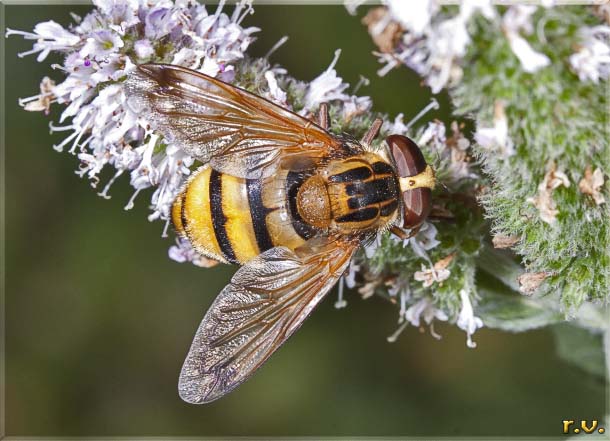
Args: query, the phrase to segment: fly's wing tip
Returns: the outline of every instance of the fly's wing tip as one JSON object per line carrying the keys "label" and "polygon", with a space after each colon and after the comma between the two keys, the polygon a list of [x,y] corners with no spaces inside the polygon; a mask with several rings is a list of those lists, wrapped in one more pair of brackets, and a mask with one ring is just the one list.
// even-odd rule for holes
{"label": "fly's wing tip", "polygon": [[187,403],[192,404],[204,404],[208,402],[202,395],[190,382],[186,382],[186,383],[181,380],[179,383],[178,390],[180,398]]}
{"label": "fly's wing tip", "polygon": [[178,387],[179,396],[184,401],[190,404],[205,404],[215,400],[220,397],[218,396],[210,397],[210,391],[206,394],[203,390],[202,382],[197,379],[189,378],[189,375],[183,370],[180,376]]}
{"label": "fly's wing tip", "polygon": [[179,379],[178,388],[180,398],[184,401],[191,404],[202,404],[206,402],[204,392],[206,380],[210,377],[201,371],[202,368],[201,363],[196,362],[196,357],[194,357],[193,348],[191,348],[188,353],[181,370]]}
{"label": "fly's wing tip", "polygon": [[[223,380],[222,373],[213,370],[202,373],[204,361],[200,358],[201,348],[195,350],[191,348],[182,368],[179,379],[178,388],[179,395],[182,400],[190,404],[206,404],[216,400],[231,391],[234,387],[230,388],[222,387],[227,382]],[[204,352],[210,349],[206,348]]]}
{"label": "fly's wing tip", "polygon": [[201,322],[181,371],[179,383],[179,394],[184,401],[195,404],[209,403],[229,393],[249,378],[300,326],[309,314],[335,283],[347,266],[356,247],[356,242],[343,243],[327,238],[321,243],[313,240],[300,256],[285,247],[277,247],[266,251],[240,268],[226,287],[219,294]]}

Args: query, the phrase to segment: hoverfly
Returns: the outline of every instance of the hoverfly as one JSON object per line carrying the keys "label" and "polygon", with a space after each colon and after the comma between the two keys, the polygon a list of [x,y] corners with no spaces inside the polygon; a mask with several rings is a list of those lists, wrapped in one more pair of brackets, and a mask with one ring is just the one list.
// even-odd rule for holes
{"label": "hoverfly", "polygon": [[391,135],[386,140],[387,152],[376,153],[369,147],[382,125],[378,118],[359,143],[347,135],[337,136],[328,132],[329,119],[326,105],[322,105],[317,122],[313,122],[252,93],[189,69],[172,65],[146,64],[138,67],[127,79],[126,88],[129,106],[146,117],[166,138],[203,163],[190,177],[175,200],[171,215],[177,233],[188,240],[199,253],[222,262],[241,265],[227,286],[220,292],[200,324],[180,374],[179,391],[181,398],[190,403],[207,403],[219,398],[240,385],[290,337],[343,274],[356,250],[379,232],[387,230],[406,238],[404,229],[415,230],[429,214],[431,193],[435,183],[434,174],[417,145],[405,136]]}

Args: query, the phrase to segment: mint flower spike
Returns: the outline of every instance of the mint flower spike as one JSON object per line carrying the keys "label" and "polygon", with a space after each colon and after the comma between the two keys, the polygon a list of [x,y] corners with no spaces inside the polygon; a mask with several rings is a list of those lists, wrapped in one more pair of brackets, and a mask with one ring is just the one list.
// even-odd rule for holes
{"label": "mint flower spike", "polygon": [[107,165],[116,171],[98,194],[108,199],[112,183],[123,174],[128,174],[135,192],[124,208],[131,209],[137,195],[144,189],[152,188],[150,221],[159,218],[167,221],[171,203],[190,171],[193,160],[176,146],[169,144],[153,130],[143,117],[135,115],[126,105],[122,81],[141,62],[162,62],[180,64],[226,80],[232,80],[236,63],[242,60],[257,28],[241,26],[242,19],[253,11],[250,2],[238,2],[231,17],[223,13],[223,1],[211,12],[194,1],[161,1],[150,4],[127,0],[104,1],[97,0],[93,11],[82,18],[74,16],[75,22],[67,29],[52,21],[38,24],[32,33],[8,29],[6,36],[19,35],[36,41],[33,49],[20,55],[39,53],[37,60],[41,63],[52,50],[65,55],[64,64],[52,66],[66,73],[66,79],[58,84],[47,78],[41,82],[41,94],[19,101],[26,110],[48,112],[52,103],[67,105],[60,118],[61,125],[50,124],[51,131],[67,131],[69,136],[53,148],[59,151],[66,149],[80,160],[78,175],[89,179],[93,188],[99,185],[99,174]]}
{"label": "mint flower spike", "polygon": [[[610,301],[610,213],[608,209],[608,159],[610,151],[607,121],[608,100],[607,83],[610,73],[610,28],[607,5],[560,6],[549,0],[536,5],[495,6],[488,0],[462,0],[457,6],[442,7],[434,0],[419,2],[417,8],[408,11],[400,0],[387,0],[382,7],[370,9],[362,21],[380,51],[375,54],[382,64],[379,76],[402,64],[420,74],[433,93],[448,89],[457,117],[466,116],[474,122],[474,144],[462,140],[463,152],[452,143],[452,155],[469,158],[467,171],[479,211],[471,220],[490,219],[490,244],[483,229],[458,229],[460,234],[466,233],[477,243],[469,243],[471,262],[460,261],[460,248],[448,268],[452,275],[438,283],[447,273],[435,270],[435,265],[451,253],[431,257],[432,264],[421,262],[416,278],[428,288],[437,287],[434,298],[458,314],[457,324],[470,336],[481,324],[513,331],[548,325],[562,319],[574,319],[574,324],[605,332],[609,328],[590,321],[592,309],[602,314]],[[491,288],[471,277],[480,269],[516,293],[507,297],[496,287]],[[457,273],[463,277],[463,288],[456,287],[462,306],[446,297],[445,285],[453,281]],[[512,248],[522,264],[506,263],[507,258],[491,248]],[[389,244],[381,244],[378,251],[400,264],[406,257],[392,254]],[[380,258],[373,269],[380,270],[389,260]],[[438,174],[448,183],[443,160]],[[352,14],[360,2],[349,2],[348,10]]]}

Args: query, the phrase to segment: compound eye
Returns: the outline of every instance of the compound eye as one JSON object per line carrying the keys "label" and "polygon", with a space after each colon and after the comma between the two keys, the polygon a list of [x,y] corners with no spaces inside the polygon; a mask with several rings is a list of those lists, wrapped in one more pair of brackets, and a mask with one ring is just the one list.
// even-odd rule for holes
{"label": "compound eye", "polygon": [[431,210],[431,190],[428,188],[419,188],[403,192],[402,191],[403,213],[403,228],[412,229],[422,224],[429,214]]}
{"label": "compound eye", "polygon": [[[395,164],[398,175],[402,178],[417,176],[426,170],[427,164],[421,151],[417,145],[413,141],[406,137],[401,135],[392,135],[386,138],[387,143]],[[403,228],[412,229],[420,225],[427,217],[431,209],[431,189],[426,187],[420,187],[402,191],[403,223]]]}
{"label": "compound eye", "polygon": [[424,157],[421,151],[415,142],[405,136],[399,135],[389,135],[386,139],[390,152],[394,160],[399,176],[404,177],[414,176],[424,171],[427,165]]}

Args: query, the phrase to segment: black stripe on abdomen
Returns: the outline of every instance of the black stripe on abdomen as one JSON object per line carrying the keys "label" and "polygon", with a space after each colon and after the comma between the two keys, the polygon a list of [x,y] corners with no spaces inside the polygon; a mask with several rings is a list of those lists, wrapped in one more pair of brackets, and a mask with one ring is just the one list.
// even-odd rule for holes
{"label": "black stripe on abdomen", "polygon": [[266,222],[266,216],[274,210],[264,206],[262,196],[262,181],[258,179],[246,179],[246,183],[247,193],[253,227],[256,240],[259,250],[261,253],[269,249],[273,248],[273,243],[268,230]]}
{"label": "black stripe on abdomen", "polygon": [[228,261],[234,263],[239,263],[236,257],[230,241],[225,227],[226,225],[227,219],[223,212],[222,197],[222,174],[212,169],[210,176],[209,189],[209,194],[212,222],[217,241],[223,254]]}
{"label": "black stripe on abdomen", "polygon": [[180,216],[183,230],[187,235],[187,231],[188,219],[185,213],[187,191],[183,191],[178,197],[182,198],[181,199],[181,209]]}
{"label": "black stripe on abdomen", "polygon": [[286,193],[288,201],[288,205],[291,217],[291,224],[295,231],[302,239],[307,240],[316,234],[316,229],[312,226],[306,223],[299,214],[297,204],[297,196],[299,188],[308,176],[305,173],[296,171],[291,171],[287,174],[286,181]]}

